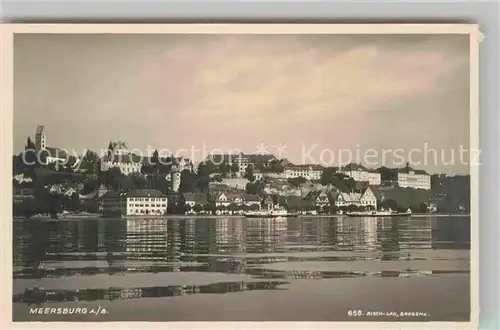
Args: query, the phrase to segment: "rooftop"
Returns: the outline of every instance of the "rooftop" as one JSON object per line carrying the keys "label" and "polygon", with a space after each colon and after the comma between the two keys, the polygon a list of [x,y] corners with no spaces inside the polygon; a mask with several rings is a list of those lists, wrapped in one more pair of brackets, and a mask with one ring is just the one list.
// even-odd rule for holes
{"label": "rooftop", "polygon": [[184,192],[183,197],[186,202],[195,202],[196,204],[203,205],[208,203],[207,196],[206,194],[200,193],[185,193]]}
{"label": "rooftop", "polygon": [[429,175],[426,171],[422,170],[417,170],[412,168],[408,166],[398,169],[398,173],[404,173],[408,174],[413,171],[415,173],[413,174],[422,175]]}
{"label": "rooftop", "polygon": [[36,130],[36,134],[40,134],[43,133],[44,129],[44,126],[42,125],[38,125]]}
{"label": "rooftop", "polygon": [[142,156],[137,155],[133,153],[129,153],[124,155],[118,154],[114,154],[110,156],[106,154],[103,158],[103,161],[117,163],[141,164],[145,164],[150,163],[150,157]]}
{"label": "rooftop", "polygon": [[266,163],[276,159],[274,155],[270,154],[247,154],[249,155],[244,155],[242,156],[247,158],[249,162],[254,163]]}
{"label": "rooftop", "polygon": [[367,171],[369,170],[360,164],[355,163],[351,163],[349,164],[348,164],[341,169],[344,171]]}
{"label": "rooftop", "polygon": [[322,170],[324,169],[323,166],[316,164],[302,164],[296,165],[288,164],[290,165],[286,165],[285,169],[302,169],[306,170],[310,169],[315,170]]}
{"label": "rooftop", "polygon": [[102,195],[102,198],[109,198],[130,197],[134,198],[137,197],[166,197],[164,194],[157,190],[153,189],[137,189],[135,190],[131,190],[127,192],[121,193],[119,193],[115,191],[109,191]]}
{"label": "rooftop", "polygon": [[243,197],[244,201],[253,201],[257,202],[261,200],[260,199],[258,195],[250,194],[244,194]]}

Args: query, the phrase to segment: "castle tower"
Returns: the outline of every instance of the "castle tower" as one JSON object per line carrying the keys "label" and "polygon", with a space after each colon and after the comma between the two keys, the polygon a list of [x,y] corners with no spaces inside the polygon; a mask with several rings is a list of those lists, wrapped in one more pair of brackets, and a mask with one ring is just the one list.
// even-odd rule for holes
{"label": "castle tower", "polygon": [[172,189],[174,192],[178,192],[180,187],[181,177],[181,173],[179,170],[178,166],[174,165],[172,168],[171,179],[172,185]]}
{"label": "castle tower", "polygon": [[44,130],[44,126],[42,125],[38,125],[36,130],[35,139],[35,147],[37,151],[46,149],[46,134]]}

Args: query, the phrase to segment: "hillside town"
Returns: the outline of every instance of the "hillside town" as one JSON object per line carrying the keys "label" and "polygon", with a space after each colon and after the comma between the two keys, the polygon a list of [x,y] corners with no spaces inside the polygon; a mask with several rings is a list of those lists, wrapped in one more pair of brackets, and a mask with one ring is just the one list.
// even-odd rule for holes
{"label": "hillside town", "polygon": [[418,213],[446,213],[469,212],[469,176],[448,176],[444,174],[430,174],[422,170],[414,168],[408,163],[403,168],[368,168],[358,163],[351,163],[338,167],[327,167],[317,164],[294,164],[285,158],[281,159],[271,154],[212,154],[197,163],[185,157],[160,157],[156,149],[151,156],[145,157],[131,152],[124,141],[110,142],[103,156],[89,150],[83,155],[76,156],[55,147],[48,147],[46,128],[41,125],[36,127],[34,141],[28,136],[24,152],[13,156],[13,204],[15,216],[31,216],[39,214],[46,214],[56,217],[63,214],[104,214],[130,216],[160,216],[169,214],[234,215],[253,210],[281,208],[301,214],[340,214],[351,211],[390,209],[404,211],[408,209]]}

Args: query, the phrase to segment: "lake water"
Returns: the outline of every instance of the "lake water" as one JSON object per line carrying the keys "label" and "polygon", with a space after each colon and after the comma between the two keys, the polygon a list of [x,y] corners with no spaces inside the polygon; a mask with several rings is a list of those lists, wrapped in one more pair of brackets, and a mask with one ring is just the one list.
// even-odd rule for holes
{"label": "lake water", "polygon": [[13,321],[347,321],[470,321],[470,221],[469,217],[387,218],[312,217],[306,218],[272,219],[221,218],[149,219],[14,220]]}

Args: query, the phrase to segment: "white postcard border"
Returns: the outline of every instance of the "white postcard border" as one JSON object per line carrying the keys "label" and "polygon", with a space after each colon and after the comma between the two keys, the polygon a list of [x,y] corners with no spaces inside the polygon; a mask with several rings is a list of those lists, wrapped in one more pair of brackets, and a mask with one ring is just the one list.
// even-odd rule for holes
{"label": "white postcard border", "polygon": [[[1,185],[3,189],[0,199],[1,212],[0,234],[2,245],[0,256],[1,265],[0,270],[2,301],[1,315],[2,329],[47,329],[86,328],[97,329],[120,328],[157,328],[160,324],[172,329],[190,329],[194,328],[213,329],[254,328],[257,322],[74,322],[12,322],[12,184],[13,126],[13,42],[15,33],[90,34],[272,34],[470,34],[470,148],[479,150],[479,44],[483,37],[477,24],[1,24],[0,29],[0,89],[1,109],[0,116],[1,138]],[[338,327],[345,329],[373,329],[377,328],[384,329],[464,329],[477,328],[479,323],[479,240],[479,166],[471,158],[471,322],[277,322],[258,322],[260,327],[268,328],[327,329]]]}

